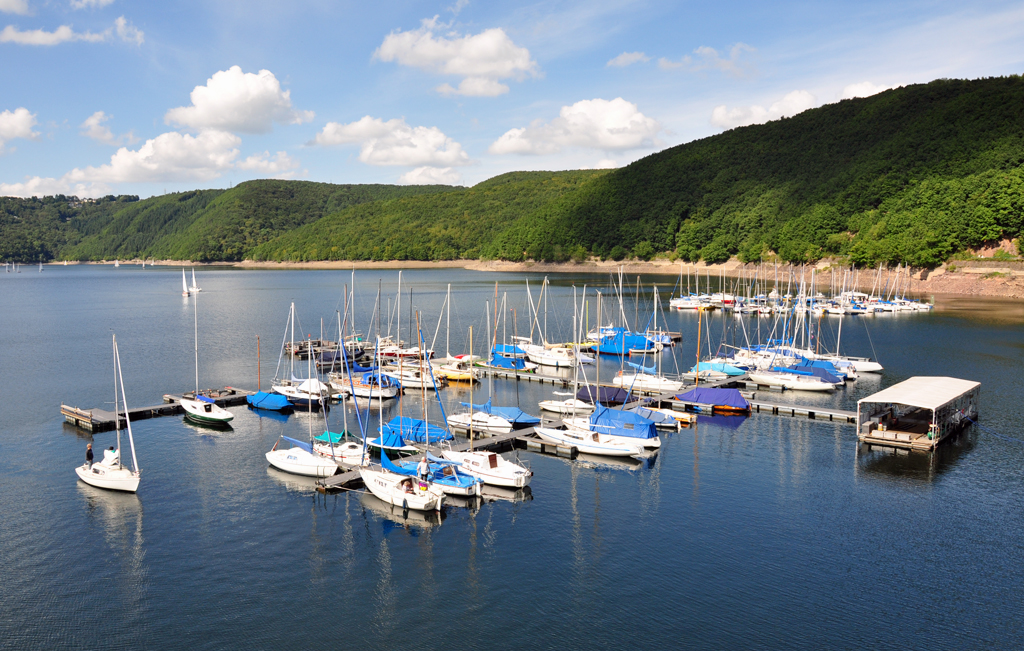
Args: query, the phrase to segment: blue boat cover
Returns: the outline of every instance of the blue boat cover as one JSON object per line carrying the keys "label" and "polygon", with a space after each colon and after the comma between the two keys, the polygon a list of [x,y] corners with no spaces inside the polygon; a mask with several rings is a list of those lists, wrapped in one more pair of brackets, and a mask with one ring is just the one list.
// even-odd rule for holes
{"label": "blue boat cover", "polygon": [[641,416],[657,424],[665,424],[676,425],[677,423],[676,419],[666,414],[646,408],[647,407],[638,406],[628,410]]}
{"label": "blue boat cover", "polygon": [[397,449],[407,447],[407,444],[397,430],[393,430],[385,424],[381,429],[380,436],[374,441],[383,448]]}
{"label": "blue boat cover", "polygon": [[282,439],[289,442],[294,447],[302,449],[311,454],[313,454],[312,448],[310,444],[306,442],[301,441],[285,436],[281,436]]}
{"label": "blue boat cover", "polygon": [[[723,373],[730,376],[735,376],[742,375],[747,371],[730,364],[706,362],[701,362],[699,365],[700,372],[711,371]],[[691,372],[695,372],[697,367],[691,368]]]}
{"label": "blue boat cover", "polygon": [[363,374],[362,383],[366,385],[388,387],[399,386],[397,382],[389,376],[385,375],[379,375],[375,372],[367,372]]}
{"label": "blue boat cover", "polygon": [[743,397],[738,390],[732,389],[705,387],[698,387],[682,394],[678,394],[675,398],[684,401],[703,404],[720,405],[742,410],[749,410],[749,404]]}
{"label": "blue boat cover", "polygon": [[591,427],[595,432],[617,436],[622,436],[643,439],[649,439],[657,437],[656,427],[653,421],[631,411],[614,410],[599,405],[590,418]]}
{"label": "blue boat cover", "polygon": [[337,444],[343,441],[346,435],[345,433],[338,433],[326,431],[324,433],[315,437],[315,440],[326,443]]}
{"label": "blue boat cover", "polygon": [[486,413],[496,415],[506,419],[514,425],[518,424],[523,425],[537,424],[541,422],[540,418],[530,415],[515,407],[496,407],[492,405],[492,401],[490,398],[485,404],[460,403],[466,407],[476,411],[482,411]]}
{"label": "blue boat cover", "polygon": [[254,408],[278,411],[285,409],[292,409],[292,405],[285,396],[274,393],[260,392],[247,396],[247,403]]}
{"label": "blue boat cover", "polygon": [[525,357],[525,352],[520,347],[513,345],[497,344],[492,349],[492,355],[509,357],[510,356],[514,356]]}
{"label": "blue boat cover", "polygon": [[382,425],[382,435],[384,430],[389,430],[407,441],[422,443],[427,443],[453,440],[452,434],[443,428],[429,424],[421,420],[402,416],[393,418],[389,423]]}
{"label": "blue boat cover", "polygon": [[215,400],[206,396],[205,396],[198,394],[195,397],[196,400],[212,404],[215,404]]}
{"label": "blue boat cover", "polygon": [[825,369],[814,366],[802,366],[798,364],[792,367],[787,368],[783,367],[777,367],[772,370],[798,374],[808,376],[816,376],[820,378],[824,381],[833,384],[841,384],[844,380]]}
{"label": "blue boat cover", "polygon": [[630,362],[627,362],[628,365],[639,371],[649,374],[655,374],[657,370],[655,366],[648,367]]}
{"label": "blue boat cover", "polygon": [[580,389],[576,395],[576,399],[586,402],[595,403],[595,397],[600,404],[610,405],[623,404],[627,402],[631,402],[634,398],[626,389],[615,387],[601,387],[597,388],[588,386]]}
{"label": "blue boat cover", "polygon": [[381,454],[381,464],[384,469],[393,473],[408,476],[415,476],[416,474],[415,469],[409,469],[396,465],[388,458],[386,453],[382,451]]}
{"label": "blue boat cover", "polygon": [[526,370],[526,363],[524,359],[515,357],[507,357],[497,354],[487,363],[493,367],[510,370]]}
{"label": "blue boat cover", "polygon": [[[603,336],[599,339],[596,349],[599,354],[627,355],[632,351],[656,351],[656,345],[644,335],[630,332],[623,328],[613,328],[614,334]],[[610,332],[606,328],[604,332]]]}

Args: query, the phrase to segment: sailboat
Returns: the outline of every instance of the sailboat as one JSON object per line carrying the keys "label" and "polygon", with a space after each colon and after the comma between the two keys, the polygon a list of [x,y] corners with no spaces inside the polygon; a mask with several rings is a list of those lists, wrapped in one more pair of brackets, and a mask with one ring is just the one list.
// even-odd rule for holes
{"label": "sailboat", "polygon": [[118,260],[115,260],[114,267],[117,268],[120,266]]}
{"label": "sailboat", "polygon": [[[120,365],[116,334],[113,338],[113,353],[115,377],[115,424],[117,435],[117,447],[103,452],[103,460],[90,465],[86,463],[76,468],[76,472],[80,480],[94,487],[135,493],[140,483],[140,476],[123,384],[123,376]],[[125,421],[131,453],[132,463],[131,470],[121,464],[121,443],[120,416],[118,408],[118,388],[120,388],[120,395],[124,411]]]}
{"label": "sailboat", "polygon": [[188,289],[185,276],[185,271],[182,267],[182,296],[187,297],[191,295]]}
{"label": "sailboat", "polygon": [[260,349],[259,337],[257,335],[257,355],[258,377],[258,385],[257,392],[246,397],[247,404],[252,408],[276,411],[284,413],[291,413],[293,409],[292,405],[285,396],[275,393],[263,392],[261,388],[261,372]]}
{"label": "sailboat", "polygon": [[38,273],[39,272],[41,273],[43,270],[43,265],[41,260],[39,263]]}
{"label": "sailboat", "polygon": [[[312,406],[308,404],[309,442],[304,442],[282,435],[271,450],[265,455],[269,463],[274,467],[288,473],[306,476],[321,477],[333,476],[338,470],[338,465],[335,459],[316,453],[313,448],[312,424],[313,420]],[[282,441],[287,441],[292,447],[281,449],[277,448]]]}
{"label": "sailboat", "polygon": [[406,509],[422,511],[440,511],[445,495],[441,487],[433,482],[424,482],[415,477],[415,470],[408,470],[397,466],[391,462],[386,453],[381,453],[381,465],[376,467],[360,466],[359,471],[364,483],[373,495],[382,501]]}
{"label": "sailboat", "polygon": [[197,293],[202,291],[200,287],[198,287],[195,276],[194,267],[191,271],[192,273],[192,284],[186,289],[193,293]]}
{"label": "sailboat", "polygon": [[227,425],[233,418],[233,413],[217,405],[214,399],[200,394],[198,378],[198,332],[197,319],[198,301],[196,299],[194,317],[195,339],[195,390],[193,399],[182,397],[179,402],[185,411],[185,418],[203,424],[221,426]]}

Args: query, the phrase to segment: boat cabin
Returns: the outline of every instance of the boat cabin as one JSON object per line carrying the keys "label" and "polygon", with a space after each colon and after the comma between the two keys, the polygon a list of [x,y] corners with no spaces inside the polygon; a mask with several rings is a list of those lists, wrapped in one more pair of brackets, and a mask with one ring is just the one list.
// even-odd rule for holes
{"label": "boat cabin", "polygon": [[857,422],[859,441],[874,445],[923,450],[930,450],[977,418],[980,383],[956,378],[919,376],[911,378],[858,401]]}

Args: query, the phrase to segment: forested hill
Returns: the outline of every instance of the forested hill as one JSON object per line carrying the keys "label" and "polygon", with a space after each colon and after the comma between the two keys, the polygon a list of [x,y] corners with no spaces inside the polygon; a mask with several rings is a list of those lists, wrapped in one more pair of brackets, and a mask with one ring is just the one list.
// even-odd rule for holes
{"label": "forested hill", "polygon": [[733,254],[749,261],[773,252],[788,261],[808,261],[835,255],[863,265],[881,261],[934,265],[967,248],[1005,237],[1018,238],[1024,225],[1024,80],[1015,76],[970,81],[944,80],[891,90],[868,98],[846,100],[766,124],[745,127],[659,152],[616,171],[520,172],[501,175],[470,188],[339,185],[292,181],[252,181],[228,190],[204,190],[149,198],[109,197],[90,203],[67,197],[22,200],[0,198],[0,260],[152,258],[230,261],[248,258],[269,260],[502,258],[562,261],[595,255],[617,259],[666,253],[690,260],[723,261]]}

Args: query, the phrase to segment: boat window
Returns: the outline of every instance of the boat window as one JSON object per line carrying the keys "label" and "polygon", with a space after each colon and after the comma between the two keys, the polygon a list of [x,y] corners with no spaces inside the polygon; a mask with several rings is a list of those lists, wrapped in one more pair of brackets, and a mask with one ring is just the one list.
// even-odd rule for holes
{"label": "boat window", "polygon": [[625,429],[629,430],[633,430],[634,428],[634,424],[632,423],[625,423],[624,426]]}

